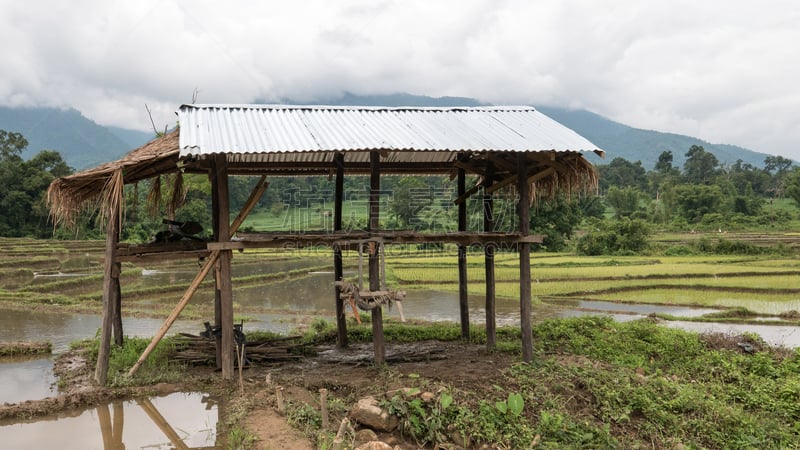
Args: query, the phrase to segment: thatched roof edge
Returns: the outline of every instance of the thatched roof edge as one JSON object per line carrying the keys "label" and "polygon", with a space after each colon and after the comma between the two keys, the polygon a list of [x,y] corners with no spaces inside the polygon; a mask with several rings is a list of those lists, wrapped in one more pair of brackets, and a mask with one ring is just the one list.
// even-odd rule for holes
{"label": "thatched roof edge", "polygon": [[173,158],[177,164],[179,148],[179,127],[165,135],[157,138],[138,148],[133,150],[120,159],[64,177],[53,180],[47,190],[46,197],[55,226],[62,225],[73,227],[79,212],[86,210],[100,208],[100,218],[107,217],[111,207],[116,207],[107,191],[117,186],[119,179],[126,183],[131,183],[157,174],[148,174],[144,169]]}

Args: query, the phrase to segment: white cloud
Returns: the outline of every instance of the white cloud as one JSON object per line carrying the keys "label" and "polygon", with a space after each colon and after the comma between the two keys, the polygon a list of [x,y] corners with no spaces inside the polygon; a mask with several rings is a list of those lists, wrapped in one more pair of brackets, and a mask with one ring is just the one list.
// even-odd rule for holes
{"label": "white cloud", "polygon": [[800,159],[800,87],[800,57],[795,43],[800,41],[800,6],[790,0],[769,2],[675,0],[671,2],[548,0],[391,1],[272,1],[268,2],[185,0],[51,2],[0,0],[0,42],[5,42],[4,63],[0,68],[0,104],[73,106],[100,123],[148,129],[151,125],[143,104],[150,105],[157,125],[174,123],[176,106],[189,101],[197,88],[199,102],[233,103],[288,98],[310,101],[334,97],[344,91],[367,94],[406,92],[435,96],[450,95],[474,97],[487,102],[514,104],[547,104],[589,109],[632,126],[693,135],[714,142],[729,143]]}

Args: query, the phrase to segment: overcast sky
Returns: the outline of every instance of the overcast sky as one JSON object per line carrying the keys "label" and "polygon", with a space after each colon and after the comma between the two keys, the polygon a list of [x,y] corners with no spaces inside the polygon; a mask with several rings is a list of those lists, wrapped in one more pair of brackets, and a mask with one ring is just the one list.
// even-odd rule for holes
{"label": "overcast sky", "polygon": [[174,125],[177,105],[190,102],[197,88],[197,103],[249,103],[256,99],[316,101],[336,97],[346,91],[361,94],[408,93],[433,96],[465,96],[496,104],[550,105],[586,109],[631,126],[690,135],[712,142],[732,144],[800,160],[800,2],[793,0],[647,0],[452,0],[275,1],[133,0],[0,0],[0,104],[7,106],[46,106],[73,107],[100,124],[151,130],[145,103],[151,108],[157,126]]}

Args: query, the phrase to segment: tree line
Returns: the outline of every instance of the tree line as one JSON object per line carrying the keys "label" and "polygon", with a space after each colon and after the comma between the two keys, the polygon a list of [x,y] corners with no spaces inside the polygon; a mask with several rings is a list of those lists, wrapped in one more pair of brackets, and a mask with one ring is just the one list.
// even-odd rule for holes
{"label": "tree line", "polygon": [[[763,168],[739,161],[730,165],[723,165],[700,145],[688,149],[683,167],[674,166],[672,151],[662,152],[653,170],[646,170],[641,163],[614,157],[608,164],[597,166],[600,181],[598,194],[538,201],[531,210],[531,232],[546,236],[542,249],[562,251],[579,228],[589,232],[575,240],[577,251],[589,254],[638,251],[655,226],[667,230],[734,230],[784,226],[796,218],[784,208],[770,207],[777,199],[790,198],[800,207],[800,169],[789,159],[779,156],[766,156]],[[86,210],[77,230],[53,230],[43,196],[52,179],[74,173],[57,151],[43,150],[27,161],[20,156],[28,144],[21,134],[0,130],[0,236],[15,237],[104,238],[104,229],[95,225],[95,212]],[[162,218],[180,221],[198,221],[208,230],[211,225],[210,185],[207,177],[172,174],[126,187],[127,214],[122,240],[145,243],[164,227]],[[455,183],[445,176],[386,176],[381,179],[382,227],[390,229],[415,229],[421,231],[456,231],[457,216]],[[327,177],[274,177],[256,209],[257,214],[279,218],[297,210],[313,211],[318,217],[329,216],[333,201],[333,181]],[[368,194],[369,179],[364,176],[347,176],[345,180],[345,202],[354,209],[345,220],[347,230],[366,227],[366,214],[358,214],[357,207],[364,207]],[[499,192],[494,198],[496,231],[511,231],[517,228],[514,197]],[[231,177],[230,188],[232,211],[243,204],[255,182],[255,177]],[[467,202],[469,229],[481,230],[483,223],[483,199],[479,193]],[[152,208],[153,192],[178,201],[163,201]],[[181,192],[177,196],[171,192],[177,185]],[[330,223],[319,222],[323,228],[330,229]]]}

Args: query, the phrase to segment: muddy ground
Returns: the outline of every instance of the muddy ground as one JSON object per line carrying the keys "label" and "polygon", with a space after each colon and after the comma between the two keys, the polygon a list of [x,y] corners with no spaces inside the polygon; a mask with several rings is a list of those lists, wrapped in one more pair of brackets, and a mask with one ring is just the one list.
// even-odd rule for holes
{"label": "muddy ground", "polygon": [[[447,342],[418,342],[413,344],[387,343],[386,351],[387,365],[379,366],[372,363],[372,344],[355,344],[344,350],[327,347],[317,348],[317,355],[290,362],[279,362],[250,367],[243,370],[241,385],[237,374],[232,382],[222,382],[219,372],[207,367],[192,367],[187,374],[187,381],[179,384],[161,384],[150,386],[106,389],[93,384],[94,367],[90,367],[82,354],[74,351],[61,355],[55,363],[54,371],[59,380],[59,396],[36,401],[0,405],[0,419],[17,418],[29,419],[45,415],[79,413],[82,409],[114,400],[166,394],[182,391],[203,391],[224,399],[226,411],[242,415],[239,423],[259,439],[252,448],[265,449],[280,448],[313,449],[312,441],[288,424],[287,416],[278,412],[275,391],[281,386],[287,405],[305,403],[319,410],[319,389],[327,389],[329,398],[348,408],[361,398],[370,395],[381,397],[405,387],[417,387],[433,389],[438,385],[450,388],[488,394],[501,372],[513,363],[513,356],[502,353],[489,353],[481,345]],[[382,441],[402,449],[417,449],[419,445],[396,433],[379,435]],[[329,429],[334,434],[346,412],[331,408]]]}

